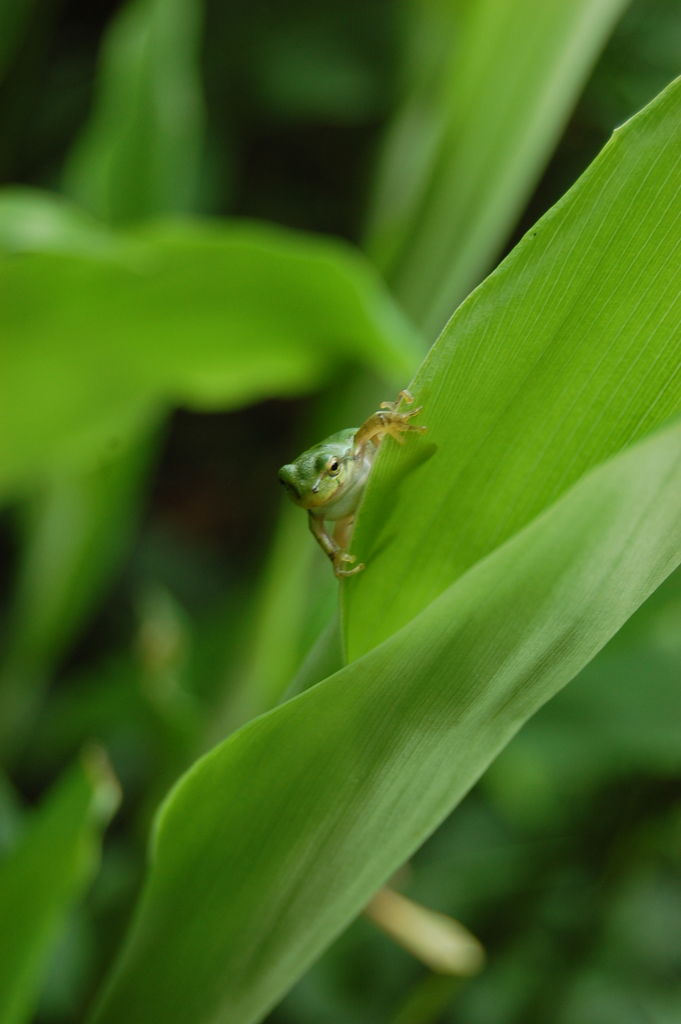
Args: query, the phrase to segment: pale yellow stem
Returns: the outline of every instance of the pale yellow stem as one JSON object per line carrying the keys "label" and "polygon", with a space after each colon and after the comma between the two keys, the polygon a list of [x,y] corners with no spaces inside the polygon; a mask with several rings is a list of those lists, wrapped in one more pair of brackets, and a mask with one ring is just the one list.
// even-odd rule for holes
{"label": "pale yellow stem", "polygon": [[478,973],[484,964],[485,955],[482,945],[462,924],[454,919],[425,907],[390,889],[385,887],[377,892],[365,909],[366,915],[391,938],[432,970],[444,974],[468,976]]}

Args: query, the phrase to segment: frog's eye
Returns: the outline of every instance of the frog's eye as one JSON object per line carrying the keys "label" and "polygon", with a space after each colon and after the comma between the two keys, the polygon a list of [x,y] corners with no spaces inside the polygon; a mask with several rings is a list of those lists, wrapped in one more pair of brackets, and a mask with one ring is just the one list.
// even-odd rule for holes
{"label": "frog's eye", "polygon": [[333,477],[337,475],[340,469],[340,461],[334,457],[329,460],[327,464],[327,471],[328,475]]}

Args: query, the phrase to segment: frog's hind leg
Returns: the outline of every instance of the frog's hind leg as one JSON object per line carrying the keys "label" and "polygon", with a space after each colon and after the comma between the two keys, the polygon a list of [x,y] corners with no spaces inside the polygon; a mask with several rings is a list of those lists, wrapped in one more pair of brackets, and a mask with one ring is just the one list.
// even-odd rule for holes
{"label": "frog's hind leg", "polygon": [[345,568],[346,564],[355,562],[355,558],[345,550],[346,545],[339,542],[339,527],[344,540],[346,537],[346,531],[351,529],[354,520],[352,516],[339,520],[333,538],[329,535],[323,520],[315,516],[310,512],[308,516],[309,528],[322,549],[331,561],[336,576],[340,578],[356,574],[364,569],[365,564],[361,563],[349,569]]}
{"label": "frog's hind leg", "polygon": [[355,514],[345,517],[336,521],[333,537],[340,549],[346,551],[349,546],[355,521]]}

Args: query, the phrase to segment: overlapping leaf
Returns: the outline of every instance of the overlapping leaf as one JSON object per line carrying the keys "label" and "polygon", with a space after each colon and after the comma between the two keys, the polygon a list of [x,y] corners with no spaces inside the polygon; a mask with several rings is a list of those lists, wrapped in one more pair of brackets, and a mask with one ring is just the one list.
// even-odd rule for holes
{"label": "overlapping leaf", "polygon": [[404,624],[461,573],[530,520],[591,467],[681,410],[681,203],[681,79],[618,131],[572,190],[534,226],[510,256],[458,310],[425,361],[412,387],[429,433],[403,449],[385,444],[374,469],[356,532],[354,549],[368,569],[346,585],[346,621],[349,655],[354,658]]}

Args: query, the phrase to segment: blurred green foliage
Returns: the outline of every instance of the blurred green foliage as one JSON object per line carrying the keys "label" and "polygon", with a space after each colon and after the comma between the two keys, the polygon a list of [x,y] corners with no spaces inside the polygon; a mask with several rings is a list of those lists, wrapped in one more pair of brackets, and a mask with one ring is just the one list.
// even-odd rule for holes
{"label": "blurred green foliage", "polygon": [[[143,874],[151,818],[175,778],[211,743],[279,700],[334,607],[335,589],[294,508],[279,514],[275,469],[302,446],[357,418],[407,380],[446,316],[508,246],[573,183],[611,133],[679,73],[681,18],[676,0],[634,0],[615,25],[622,3],[581,3],[564,81],[556,72],[569,5],[522,3],[538,37],[548,31],[557,51],[526,34],[515,3],[345,1],[340,4],[151,0],[93,5],[5,0],[0,17],[0,244],[8,255],[2,280],[2,344],[12,340],[11,363],[2,350],[0,475],[6,499],[0,542],[6,568],[0,703],[3,772],[0,777],[0,931],[27,974],[0,957],[1,1020],[30,1020],[45,1024],[81,1020],[122,940]],[[681,1018],[681,860],[681,577],[676,572],[566,690],[537,714],[407,867],[403,884],[412,897],[462,919],[486,945],[489,966],[469,981],[434,976],[359,918],[271,1013],[272,1024],[637,1024],[644,1019],[673,1024]],[[393,275],[376,242],[376,211],[392,198],[406,238],[424,232]],[[105,748],[124,794],[90,890],[102,830],[113,807],[107,771],[80,752],[93,737]],[[405,122],[420,131],[437,122],[442,148],[409,142],[415,169],[394,142]],[[496,128],[486,115],[501,94],[528,100]],[[340,655],[322,645],[309,680],[331,671]],[[414,180],[425,195],[415,224],[406,223]],[[537,135],[520,133],[538,105],[546,122]],[[561,84],[549,117],[540,102],[557,78]],[[369,262],[378,255],[390,292]],[[231,219],[169,221],[178,214]],[[438,74],[453,92],[443,107]]]}

